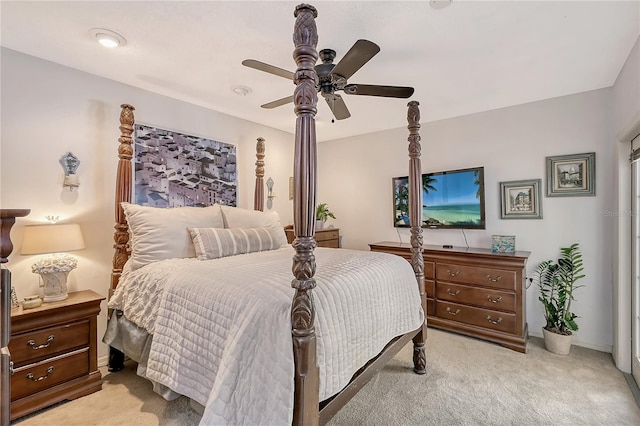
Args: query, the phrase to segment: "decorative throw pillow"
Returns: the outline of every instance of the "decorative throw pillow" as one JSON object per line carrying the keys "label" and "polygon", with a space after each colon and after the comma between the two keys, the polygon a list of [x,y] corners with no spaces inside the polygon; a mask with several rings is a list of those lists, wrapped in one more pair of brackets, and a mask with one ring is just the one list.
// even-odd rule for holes
{"label": "decorative throw pillow", "polygon": [[204,260],[213,259],[241,254],[278,249],[280,246],[277,235],[271,227],[260,227],[256,228],[235,228],[231,229],[209,228],[188,228],[190,234],[195,248],[196,255],[199,260]]}
{"label": "decorative throw pillow", "polygon": [[233,229],[234,228],[248,228],[269,227],[276,234],[279,245],[287,245],[287,238],[280,220],[278,213],[274,211],[270,212],[264,212],[222,205],[221,207],[225,228]]}
{"label": "decorative throw pillow", "polygon": [[131,238],[131,256],[127,263],[132,269],[136,269],[152,262],[172,258],[183,258],[196,257],[194,246],[187,228],[192,227],[216,227],[223,228],[224,224],[220,205],[205,207],[157,208],[126,203],[122,203],[129,227]]}

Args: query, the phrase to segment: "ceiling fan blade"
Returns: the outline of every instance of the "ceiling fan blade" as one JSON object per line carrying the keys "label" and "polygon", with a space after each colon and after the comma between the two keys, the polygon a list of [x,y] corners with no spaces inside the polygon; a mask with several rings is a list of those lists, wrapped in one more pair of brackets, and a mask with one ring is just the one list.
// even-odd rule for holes
{"label": "ceiling fan blade", "polygon": [[294,73],[271,65],[252,59],[248,59],[243,61],[242,60],[242,64],[248,67],[252,68],[286,78],[292,80],[294,77]]}
{"label": "ceiling fan blade", "polygon": [[331,74],[337,74],[347,79],[355,73],[374,56],[380,51],[380,47],[371,41],[360,39],[350,49],[333,69]]}
{"label": "ceiling fan blade", "polygon": [[349,118],[351,115],[344,101],[340,95],[336,94],[330,94],[325,96],[325,99],[335,118],[338,120]]}
{"label": "ceiling fan blade", "polygon": [[382,97],[409,98],[414,92],[414,88],[410,87],[394,86],[368,85],[358,84],[348,84],[343,89],[345,93],[353,95],[380,96]]}
{"label": "ceiling fan blade", "polygon": [[286,97],[278,100],[267,103],[268,104],[261,105],[262,108],[269,109],[275,108],[284,105],[288,103],[293,102],[293,95]]}

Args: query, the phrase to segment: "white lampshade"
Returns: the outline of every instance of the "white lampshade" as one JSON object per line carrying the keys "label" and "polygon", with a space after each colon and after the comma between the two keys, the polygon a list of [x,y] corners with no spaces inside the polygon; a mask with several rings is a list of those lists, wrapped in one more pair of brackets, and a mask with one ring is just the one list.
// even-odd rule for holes
{"label": "white lampshade", "polygon": [[85,249],[83,238],[79,224],[68,224],[26,225],[25,229],[21,251],[21,255],[67,252]]}

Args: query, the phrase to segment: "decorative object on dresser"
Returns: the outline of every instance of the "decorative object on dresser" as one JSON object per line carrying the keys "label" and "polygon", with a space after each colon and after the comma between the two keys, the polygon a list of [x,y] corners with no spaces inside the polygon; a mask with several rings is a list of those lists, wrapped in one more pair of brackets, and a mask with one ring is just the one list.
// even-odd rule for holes
{"label": "decorative object on dresser", "polygon": [[551,197],[574,196],[595,196],[596,169],[595,162],[596,152],[587,153],[546,157],[547,191],[547,196]]}
{"label": "decorative object on dresser", "polygon": [[[13,363],[11,359],[11,354],[8,346],[11,339],[11,313],[12,303],[15,299],[15,292],[11,284],[11,274],[9,270],[1,267],[0,272],[0,425],[8,425],[10,420],[11,382],[11,375],[13,367]],[[8,262],[8,258],[13,250],[13,246],[10,233],[17,217],[22,217],[26,216],[30,213],[30,209],[0,209],[0,267]]]}
{"label": "decorative object on dresser", "polygon": [[494,253],[511,253],[515,252],[515,236],[499,235],[492,235],[492,240],[491,251]]}
{"label": "decorative object on dresser", "polygon": [[534,276],[531,280],[536,282],[540,290],[539,300],[544,304],[546,325],[542,328],[546,349],[556,354],[565,355],[569,354],[572,342],[572,332],[578,331],[578,326],[575,320],[577,316],[571,309],[571,303],[575,300],[572,293],[582,285],[576,285],[577,281],[585,277],[582,257],[578,242],[568,247],[560,248],[561,254],[557,261],[547,260],[539,263],[534,272]]}
{"label": "decorative object on dresser", "polygon": [[326,203],[320,203],[316,208],[315,218],[316,218],[316,230],[322,230],[326,221],[330,218],[336,219],[334,213],[330,211]]}
{"label": "decorative object on dresser", "polygon": [[67,299],[67,279],[69,272],[77,267],[77,258],[63,253],[85,249],[85,245],[79,224],[68,224],[27,225],[24,232],[23,243],[21,250],[21,255],[50,254],[39,258],[32,266],[32,272],[41,275],[44,289],[44,302],[52,302]]}
{"label": "decorative object on dresser", "polygon": [[[328,228],[319,230],[316,228],[314,237],[316,241],[317,246],[319,247],[340,248],[340,235],[339,228]],[[295,239],[294,231],[292,225],[288,225],[285,229],[286,234],[288,243],[292,244]]]}
{"label": "decorative object on dresser", "polygon": [[[433,245],[425,245],[423,254],[425,281],[427,296],[427,325],[494,342],[511,349],[521,352],[526,352],[527,338],[527,327],[525,311],[525,267],[530,253],[525,251],[517,251],[513,253],[492,253],[490,249],[476,248],[456,248],[446,249]],[[369,245],[372,251],[380,251],[395,254],[410,260],[410,245],[393,242],[381,242]]]}
{"label": "decorative object on dresser", "polygon": [[14,363],[14,373],[11,377],[11,420],[20,417],[66,399],[75,399],[102,389],[102,379],[97,363],[97,316],[100,311],[100,303],[105,298],[90,290],[69,293],[67,300],[42,305],[28,310],[20,308],[11,311],[12,326],[11,341],[9,345]]}
{"label": "decorative object on dresser", "polygon": [[526,180],[503,182],[500,183],[501,210],[501,219],[542,219],[541,179]]}

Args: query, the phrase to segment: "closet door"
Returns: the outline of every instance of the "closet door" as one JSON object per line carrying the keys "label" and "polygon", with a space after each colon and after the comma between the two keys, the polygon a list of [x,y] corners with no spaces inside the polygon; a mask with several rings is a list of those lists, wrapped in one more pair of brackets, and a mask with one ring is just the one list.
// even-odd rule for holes
{"label": "closet door", "polygon": [[[635,379],[636,383],[640,385],[640,148],[633,150],[632,159],[632,233],[632,339],[632,374]],[[640,134],[631,142],[634,148],[640,145]]]}

